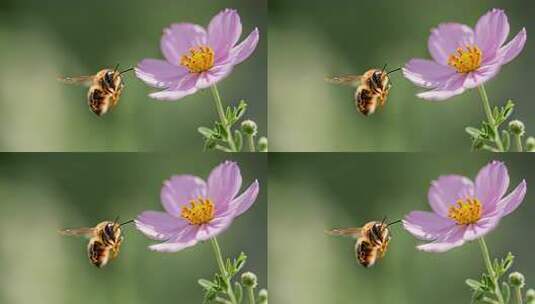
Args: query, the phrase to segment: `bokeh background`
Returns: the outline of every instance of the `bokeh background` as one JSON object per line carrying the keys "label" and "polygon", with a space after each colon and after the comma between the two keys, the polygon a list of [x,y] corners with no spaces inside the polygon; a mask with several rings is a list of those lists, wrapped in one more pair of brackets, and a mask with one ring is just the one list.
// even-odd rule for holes
{"label": "bokeh background", "polygon": [[[367,118],[356,112],[353,101],[353,89],[329,85],[323,80],[327,75],[346,74],[359,74],[370,68],[380,68],[387,63],[391,69],[402,66],[412,58],[430,58],[427,49],[427,41],[431,28],[443,22],[458,22],[474,26],[481,15],[493,8],[505,8],[511,25],[510,39],[525,26],[529,36],[535,28],[535,2],[526,0],[510,1],[501,0],[469,1],[460,0],[442,1],[412,0],[401,1],[383,0],[361,0],[303,1],[269,0],[270,29],[269,40],[269,69],[268,74],[270,147],[272,151],[462,151],[469,151],[471,142],[464,130],[468,126],[479,126],[484,117],[482,106],[477,91],[472,91],[444,102],[426,102],[414,96],[421,91],[399,73],[392,75],[393,87],[387,106],[372,117]],[[486,86],[493,105],[503,104],[510,98],[516,101],[517,109],[515,117],[524,121],[530,134],[535,133],[535,123],[532,119],[535,108],[531,92],[535,40],[529,38],[524,52]]]}
{"label": "bokeh background", "polygon": [[505,160],[511,180],[510,191],[525,177],[528,185],[527,195],[522,205],[513,213],[503,219],[497,228],[486,237],[492,256],[505,256],[509,250],[517,256],[512,270],[520,271],[527,277],[527,287],[535,288],[535,262],[533,258],[534,245],[530,237],[533,226],[535,193],[531,188],[535,180],[535,160],[520,154],[494,157],[472,154],[406,154],[400,153],[378,154],[345,154],[341,153],[319,154],[271,154],[269,161],[269,201],[268,256],[270,296],[273,303],[296,303],[319,304],[330,303],[419,304],[432,303],[437,304],[470,303],[471,293],[463,281],[468,278],[478,278],[485,269],[478,243],[470,243],[442,254],[434,254],[417,251],[415,246],[421,243],[397,225],[392,227],[393,238],[385,258],[368,270],[355,263],[354,240],[347,238],[339,238],[326,235],[323,231],[336,227],[357,227],[371,220],[381,220],[385,215],[391,220],[397,220],[413,210],[430,210],[427,200],[427,192],[431,181],[442,175],[459,174],[474,178],[480,168],[493,159]]}
{"label": "bokeh background", "polygon": [[148,2],[143,0],[95,1],[64,1],[2,0],[0,4],[0,91],[0,151],[175,151],[179,150],[200,151],[203,146],[202,136],[196,132],[199,126],[211,126],[218,116],[209,89],[176,102],[161,102],[150,99],[147,95],[154,90],[143,83],[130,72],[125,78],[126,87],[117,109],[100,119],[89,111],[86,101],[87,88],[66,85],[55,80],[59,76],[71,76],[90,75],[103,68],[113,67],[118,63],[124,68],[135,66],[142,58],[163,58],[159,46],[162,30],[173,22],[191,22],[206,26],[212,17],[224,8],[237,8],[242,18],[244,37],[257,26],[261,32],[261,39],[255,54],[235,69],[232,75],[218,85],[226,106],[245,98],[250,106],[247,116],[255,120],[264,135],[267,131],[266,83],[267,79],[267,0],[177,1],[156,0]]}
{"label": "bokeh background", "polygon": [[[81,303],[202,303],[203,291],[196,281],[201,278],[212,278],[218,268],[210,243],[203,243],[177,253],[168,254],[149,251],[148,246],[154,243],[140,233],[130,224],[123,229],[125,237],[119,257],[100,270],[89,263],[86,252],[87,239],[60,236],[57,231],[64,228],[90,226],[104,220],[112,220],[118,215],[123,222],[132,218],[144,210],[162,210],[159,197],[162,182],[174,174],[193,174],[206,178],[212,168],[227,158],[218,157],[214,154],[136,154],[132,153],[94,154],[39,154],[0,154],[0,240],[0,267],[2,274],[0,281],[0,303],[40,303],[44,304]],[[229,229],[217,238],[226,257],[237,256],[242,250],[249,256],[245,268],[258,274],[260,287],[267,287],[267,207],[266,203],[267,159],[265,155],[244,155],[230,158],[239,163],[244,181],[242,190],[258,177],[261,186],[260,195],[250,210],[235,220]]]}

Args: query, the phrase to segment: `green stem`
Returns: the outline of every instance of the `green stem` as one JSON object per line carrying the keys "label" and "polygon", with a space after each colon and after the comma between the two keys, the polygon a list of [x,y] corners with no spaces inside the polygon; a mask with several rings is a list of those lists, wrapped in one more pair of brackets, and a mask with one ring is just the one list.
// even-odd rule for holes
{"label": "green stem", "polygon": [[479,241],[485,265],[487,269],[488,274],[493,282],[495,286],[495,293],[499,304],[506,304],[503,297],[496,273],[494,271],[493,267],[488,248],[484,239],[485,238],[480,238]]}
{"label": "green stem", "polygon": [[249,147],[249,151],[252,152],[256,152],[255,142],[254,139],[254,135],[247,135],[247,138]]}
{"label": "green stem", "polygon": [[229,276],[225,268],[225,264],[223,258],[220,247],[216,238],[214,236],[211,240],[212,247],[213,247],[219,269],[222,276],[227,286],[227,293],[232,304],[238,304],[237,300],[232,287]]}
{"label": "green stem", "polygon": [[523,152],[522,136],[519,133],[518,135],[514,135],[516,148],[517,152]]}
{"label": "green stem", "polygon": [[249,304],[255,304],[255,302],[254,289],[251,287],[247,287],[248,298]]}
{"label": "green stem", "polygon": [[227,140],[229,144],[229,146],[232,152],[238,152],[234,141],[233,135],[227,120],[225,116],[225,112],[217,86],[214,84],[211,88],[212,95],[213,95],[216,107],[219,117],[221,123],[225,130],[227,134]]}
{"label": "green stem", "polygon": [[514,291],[515,295],[516,304],[523,304],[522,293],[521,288],[519,287],[514,287]]}
{"label": "green stem", "polygon": [[494,119],[486,90],[483,84],[478,87],[478,88],[482,101],[484,110],[487,117],[488,122],[492,129],[495,135],[495,141],[499,152],[505,152],[503,144],[501,139],[501,135],[499,134],[495,119]]}

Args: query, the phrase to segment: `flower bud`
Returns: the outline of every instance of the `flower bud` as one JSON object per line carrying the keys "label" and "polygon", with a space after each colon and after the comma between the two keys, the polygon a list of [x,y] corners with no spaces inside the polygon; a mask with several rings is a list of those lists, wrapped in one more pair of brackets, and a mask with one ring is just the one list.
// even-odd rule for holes
{"label": "flower bud", "polygon": [[526,293],[526,300],[528,304],[532,304],[535,303],[535,290],[533,289],[528,289]]}
{"label": "flower bud", "polygon": [[246,287],[252,288],[256,288],[257,284],[257,278],[255,274],[251,272],[246,272],[241,275],[241,280],[242,284]]}
{"label": "flower bud", "polygon": [[525,283],[525,280],[524,275],[518,272],[514,272],[509,275],[509,283],[514,287],[523,288]]}
{"label": "flower bud", "polygon": [[265,137],[261,137],[258,141],[258,150],[261,152],[268,152],[268,139]]}
{"label": "flower bud", "polygon": [[241,124],[241,128],[243,132],[247,135],[252,136],[256,136],[257,134],[257,125],[254,121],[250,120],[244,120]]}
{"label": "flower bud", "polygon": [[523,136],[525,133],[525,128],[524,123],[518,120],[514,120],[509,123],[509,130],[510,130],[512,134],[517,135]]}
{"label": "flower bud", "polygon": [[268,300],[268,291],[265,289],[261,289],[258,294],[258,303],[261,304],[267,304]]}
{"label": "flower bud", "polygon": [[526,151],[531,152],[535,152],[535,138],[533,137],[528,137],[526,141]]}

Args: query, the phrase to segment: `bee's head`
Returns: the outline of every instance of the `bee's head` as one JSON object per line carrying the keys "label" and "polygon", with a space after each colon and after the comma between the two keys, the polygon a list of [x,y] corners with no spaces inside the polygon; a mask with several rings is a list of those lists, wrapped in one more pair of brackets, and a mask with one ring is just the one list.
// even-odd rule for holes
{"label": "bee's head", "polygon": [[373,87],[378,88],[385,88],[387,87],[389,83],[389,79],[388,74],[386,71],[382,70],[375,70],[372,74],[370,80],[372,83]]}
{"label": "bee's head", "polygon": [[118,223],[114,222],[109,222],[105,225],[104,230],[104,232],[108,238],[112,240],[116,240],[120,237],[121,231],[120,226]]}
{"label": "bee's head", "polygon": [[388,233],[388,229],[387,225],[383,222],[376,222],[372,227],[372,233],[377,236],[380,237],[384,237],[385,233],[387,234]]}
{"label": "bee's head", "polygon": [[112,90],[116,90],[121,84],[122,80],[120,72],[119,72],[115,70],[107,70],[104,75],[103,79],[102,80],[104,86],[111,89]]}

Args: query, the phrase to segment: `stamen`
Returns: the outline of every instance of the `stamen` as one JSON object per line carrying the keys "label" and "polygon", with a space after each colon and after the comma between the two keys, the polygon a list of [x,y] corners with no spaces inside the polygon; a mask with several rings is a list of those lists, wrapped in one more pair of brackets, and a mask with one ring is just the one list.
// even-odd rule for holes
{"label": "stamen", "polygon": [[195,225],[199,225],[207,223],[211,221],[214,217],[215,211],[215,207],[211,200],[200,197],[196,200],[191,200],[189,206],[185,206],[181,207],[181,216],[192,224]]}
{"label": "stamen", "polygon": [[457,70],[458,72],[463,74],[472,72],[476,70],[481,66],[482,58],[482,51],[475,45],[471,46],[469,45],[464,48],[458,48],[456,53],[450,55],[448,62],[449,65]]}
{"label": "stamen", "polygon": [[468,198],[464,200],[458,200],[455,205],[454,205],[449,208],[448,215],[449,218],[455,221],[460,225],[465,225],[477,223],[477,221],[481,218],[482,210],[482,206],[478,199]]}
{"label": "stamen", "polygon": [[190,55],[183,55],[180,60],[180,64],[188,69],[192,73],[200,73],[205,72],[211,69],[214,65],[215,55],[213,49],[209,47],[205,46],[198,46],[190,49]]}

